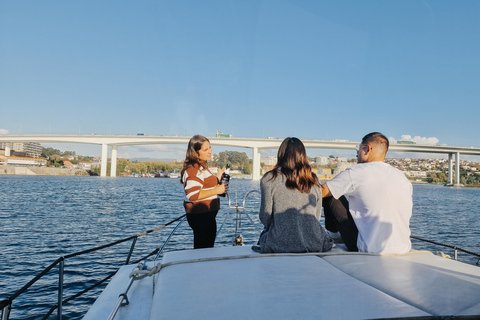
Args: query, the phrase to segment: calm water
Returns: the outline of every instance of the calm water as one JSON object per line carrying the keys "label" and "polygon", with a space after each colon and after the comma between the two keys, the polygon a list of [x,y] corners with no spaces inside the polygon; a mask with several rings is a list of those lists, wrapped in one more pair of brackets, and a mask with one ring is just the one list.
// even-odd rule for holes
{"label": "calm water", "polygon": [[[0,244],[0,298],[4,299],[13,293],[59,257],[115,241],[162,225],[182,215],[183,189],[178,179],[71,177],[0,176]],[[480,188],[449,188],[441,186],[414,185],[414,210],[411,224],[412,234],[426,239],[458,246],[474,252],[480,252],[480,224],[478,208],[480,201]],[[65,298],[92,284],[108,272],[117,269],[124,261],[132,242],[84,256],[68,259],[65,263]],[[14,301],[11,319],[39,319],[56,301],[56,290],[51,294],[45,294],[45,288],[56,288],[58,279],[58,268],[54,268],[46,278]],[[138,259],[162,244],[174,225],[139,238],[132,259]],[[85,305],[91,304],[99,292],[96,290],[64,306],[64,315],[69,319],[79,319],[86,311]],[[176,231],[179,235],[167,246],[167,250],[192,248],[192,233],[186,222]],[[237,188],[238,202],[241,206],[244,196],[251,190],[259,190],[259,183],[242,180],[231,180],[232,205],[235,201],[234,189]],[[230,245],[235,229],[234,213],[231,209],[230,215],[217,240],[217,246]],[[258,240],[259,229],[246,220],[242,220],[242,232],[246,245]],[[247,198],[246,209],[258,227],[259,194],[255,193]],[[450,249],[426,245],[413,240],[414,248],[441,251],[453,255]],[[222,198],[222,209],[216,219],[219,227],[229,210],[227,200]],[[459,253],[459,260],[475,264],[478,259]]]}

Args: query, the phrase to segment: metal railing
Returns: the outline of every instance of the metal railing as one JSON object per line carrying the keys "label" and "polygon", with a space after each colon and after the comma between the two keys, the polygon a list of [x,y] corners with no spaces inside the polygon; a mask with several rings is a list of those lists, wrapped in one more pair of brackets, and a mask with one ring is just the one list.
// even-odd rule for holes
{"label": "metal railing", "polygon": [[232,209],[235,210],[235,232],[232,238],[232,245],[243,245],[243,238],[239,231],[241,227],[242,218],[242,214],[247,216],[251,223],[260,230],[263,229],[257,225],[246,211],[245,206],[247,198],[252,194],[260,194],[260,192],[256,190],[249,191],[245,196],[243,200],[242,206],[238,206],[237,192],[235,188],[235,205],[232,205],[231,200],[232,200],[229,193],[227,193],[228,199],[228,207],[229,209],[216,235],[218,237],[229,216]]}
{"label": "metal railing", "polygon": [[420,241],[444,247],[453,249],[454,251],[454,260],[458,260],[458,251],[460,251],[476,257],[479,258],[476,263],[476,265],[480,265],[480,254],[461,248],[457,246],[450,245],[426,239],[421,238],[413,235],[411,235],[410,238]]}
{"label": "metal railing", "polygon": [[51,307],[42,319],[44,320],[51,316],[56,309],[57,311],[57,319],[62,319],[63,310],[62,306],[99,286],[112,277],[117,271],[110,272],[107,276],[85,289],[65,299],[63,298],[64,294],[64,284],[65,260],[75,257],[84,255],[124,243],[128,241],[132,241],[128,255],[124,264],[137,263],[150,257],[161,250],[157,248],[145,256],[133,262],[130,261],[138,238],[164,228],[165,227],[181,219],[186,215],[183,215],[159,227],[107,244],[93,248],[63,256],[57,259],[21,288],[7,298],[0,301],[1,320],[8,320],[11,312],[14,300],[29,289],[34,284],[45,276],[54,268],[58,266],[58,294],[57,303]]}

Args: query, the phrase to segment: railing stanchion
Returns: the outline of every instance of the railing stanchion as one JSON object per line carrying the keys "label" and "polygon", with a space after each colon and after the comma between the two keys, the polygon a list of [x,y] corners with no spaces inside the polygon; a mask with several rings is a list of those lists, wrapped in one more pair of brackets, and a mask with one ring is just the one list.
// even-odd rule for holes
{"label": "railing stanchion", "polygon": [[62,319],[62,313],[63,299],[63,295],[64,275],[64,261],[63,256],[59,264],[59,275],[58,294],[58,304],[57,315],[57,319],[60,320]]}
{"label": "railing stanchion", "polygon": [[128,265],[130,261],[130,259],[132,255],[134,248],[136,244],[136,242],[138,238],[139,237],[137,237],[133,239],[132,245],[131,247],[125,263],[125,265]]}
{"label": "railing stanchion", "polygon": [[6,305],[4,307],[1,311],[1,320],[8,320],[11,308],[11,301],[8,301],[10,302]]}
{"label": "railing stanchion", "polygon": [[169,235],[164,243],[158,252],[153,261],[156,262],[162,253],[164,249],[169,241],[171,237],[176,231],[179,226],[187,219],[185,214],[182,220],[178,223]]}
{"label": "railing stanchion", "polygon": [[458,252],[457,247],[454,247],[454,260],[457,260],[458,256]]}

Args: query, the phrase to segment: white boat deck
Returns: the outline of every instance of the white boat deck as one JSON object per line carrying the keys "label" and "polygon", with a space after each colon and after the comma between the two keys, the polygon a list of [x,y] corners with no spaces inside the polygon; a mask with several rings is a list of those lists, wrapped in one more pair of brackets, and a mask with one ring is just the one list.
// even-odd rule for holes
{"label": "white boat deck", "polygon": [[[480,268],[423,252],[415,252],[406,255],[388,256],[344,252],[338,248],[324,254],[286,254],[264,255],[253,252],[248,246],[179,251],[166,253],[162,262],[165,266],[156,276],[135,282],[128,294],[130,305],[121,307],[115,319],[317,319],[321,318],[336,319],[363,319],[409,317],[444,315],[480,315]],[[125,266],[120,270],[87,314],[84,319],[107,319],[116,302],[128,283],[128,275],[135,266]]]}

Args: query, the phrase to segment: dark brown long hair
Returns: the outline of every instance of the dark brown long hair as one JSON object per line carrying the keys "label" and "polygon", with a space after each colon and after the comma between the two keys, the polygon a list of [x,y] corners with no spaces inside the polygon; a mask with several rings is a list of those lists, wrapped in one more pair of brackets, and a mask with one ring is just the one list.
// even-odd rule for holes
{"label": "dark brown long hair", "polygon": [[184,173],[188,168],[196,164],[198,164],[205,169],[209,169],[206,161],[200,160],[198,156],[198,152],[201,148],[204,143],[210,141],[205,136],[199,135],[194,135],[189,141],[187,148],[186,156],[180,176],[180,182],[183,183],[182,181]]}
{"label": "dark brown long hair", "polygon": [[284,140],[279,148],[277,156],[277,163],[273,170],[269,171],[272,173],[272,179],[276,179],[279,172],[285,176],[286,180],[286,187],[289,189],[297,189],[303,193],[308,193],[313,186],[320,186],[320,183],[317,177],[312,171],[308,161],[305,148],[303,144],[298,138],[293,137],[289,137]]}

